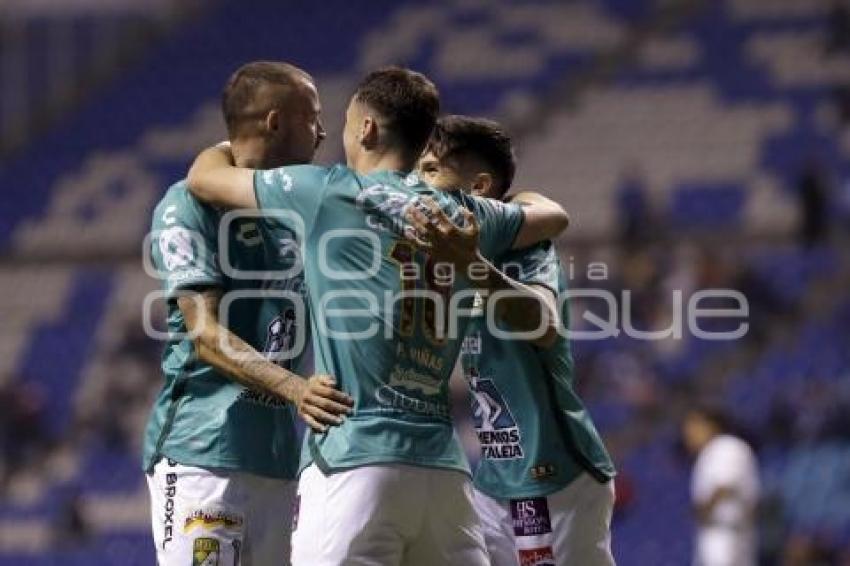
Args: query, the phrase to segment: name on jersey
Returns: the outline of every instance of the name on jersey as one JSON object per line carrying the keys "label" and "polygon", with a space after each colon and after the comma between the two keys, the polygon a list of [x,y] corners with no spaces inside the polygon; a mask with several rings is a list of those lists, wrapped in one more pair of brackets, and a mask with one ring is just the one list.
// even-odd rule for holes
{"label": "name on jersey", "polygon": [[396,353],[399,358],[404,359],[409,359],[433,372],[442,373],[444,366],[444,359],[431,349],[423,347],[408,347],[403,343],[399,343]]}

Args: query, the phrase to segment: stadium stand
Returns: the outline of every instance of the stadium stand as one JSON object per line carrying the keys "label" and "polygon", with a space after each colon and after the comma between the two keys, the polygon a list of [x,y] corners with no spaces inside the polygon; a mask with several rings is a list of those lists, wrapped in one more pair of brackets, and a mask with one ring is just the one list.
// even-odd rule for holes
{"label": "stadium stand", "polygon": [[[594,285],[587,264],[605,261],[611,268],[603,286],[621,298],[631,292],[630,314],[636,329],[664,330],[674,317],[671,290],[682,290],[684,300],[701,287],[738,289],[750,300],[750,333],[729,344],[696,339],[643,341],[622,334],[604,341],[576,341],[579,386],[621,469],[613,538],[620,565],[678,565],[689,563],[692,550],[687,465],[678,446],[677,419],[695,397],[720,397],[748,430],[759,450],[766,496],[762,556],[776,562],[782,554],[850,556],[850,387],[850,312],[846,222],[839,205],[850,175],[850,129],[841,120],[840,89],[850,82],[849,51],[831,47],[831,1],[735,0],[707,2],[668,30],[650,28],[662,9],[651,1],[487,2],[483,0],[379,1],[359,4],[356,13],[345,0],[280,3],[266,0],[245,4],[229,0],[208,7],[146,49],[144,57],[0,167],[4,206],[0,210],[0,311],[0,398],[4,407],[18,407],[0,418],[0,564],[152,564],[153,554],[139,444],[151,397],[159,386],[159,346],[143,336],[139,305],[157,283],[143,271],[138,257],[153,205],[168,185],[181,177],[197,148],[225,137],[215,99],[228,72],[248,59],[280,58],[302,65],[317,76],[330,140],[319,154],[322,162],[340,159],[339,131],[349,90],[363,71],[397,61],[427,72],[440,84],[446,111],[499,116],[521,131],[519,186],[544,188],[569,209],[576,223],[561,247],[576,289]],[[827,228],[801,246],[797,230],[807,217],[800,202],[800,175],[809,165],[825,175]],[[574,329],[593,329],[581,313],[601,308],[588,299],[577,299],[574,305]],[[569,97],[554,96],[567,80],[586,76]],[[615,68],[601,80],[584,74],[602,63]],[[633,56],[610,58],[625,44],[634,47]],[[531,129],[520,125],[531,116],[542,116]]]}

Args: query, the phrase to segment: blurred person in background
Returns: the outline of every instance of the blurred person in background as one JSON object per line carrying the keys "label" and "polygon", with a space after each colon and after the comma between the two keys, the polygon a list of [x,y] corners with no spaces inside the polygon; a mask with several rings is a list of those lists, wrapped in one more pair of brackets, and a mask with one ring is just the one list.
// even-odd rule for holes
{"label": "blurred person in background", "polygon": [[760,490],[758,463],[753,451],[745,441],[732,433],[728,418],[722,410],[715,406],[706,404],[689,408],[682,423],[682,436],[686,449],[695,460],[691,480],[691,492],[697,531],[694,566],[756,566],[758,549],[755,522]]}
{"label": "blurred person in background", "polygon": [[62,499],[58,514],[53,521],[51,535],[55,545],[62,548],[71,548],[86,542],[92,535],[92,531],[86,511],[86,499],[78,486],[72,486],[69,493],[65,494]]}
{"label": "blurred person in background", "polygon": [[[496,338],[480,316],[472,324],[461,354],[464,373],[474,397],[473,417],[481,447],[481,459],[474,475],[475,505],[482,522],[492,565],[545,564],[599,566],[614,564],[610,540],[610,526],[614,502],[614,466],[588,414],[574,389],[574,369],[569,340],[557,333],[534,340]],[[421,178],[442,191],[460,189],[473,195],[503,200],[512,183],[516,165],[511,140],[499,124],[488,120],[461,116],[441,117],[417,169]],[[546,241],[528,248],[510,251],[499,258],[501,269],[519,282],[533,287],[553,301],[566,290],[566,277],[553,241]],[[522,311],[513,316],[506,312],[503,320],[510,326],[517,318],[522,325]],[[568,303],[564,303],[560,315],[568,328]]]}
{"label": "blurred person in background", "polygon": [[[294,351],[298,329],[307,326],[298,303],[303,277],[294,254],[274,253],[275,261],[269,266],[255,218],[236,218],[219,241],[222,212],[193,198],[183,181],[172,186],[154,210],[151,244],[153,263],[163,281],[168,304],[169,337],[161,363],[165,381],[150,416],[145,434],[144,464],[151,496],[153,533],[160,565],[215,564],[287,564],[300,444],[296,435],[293,406],[309,425],[323,430],[329,424],[337,424],[348,408],[348,397],[332,387],[333,381],[325,375],[305,380],[287,370],[301,367],[302,353]],[[244,65],[231,76],[223,92],[223,113],[237,164],[266,167],[310,162],[323,136],[317,90],[307,72],[285,63],[259,61]],[[294,274],[274,283],[246,279],[245,273],[271,269]],[[253,295],[231,303],[219,321],[219,305],[225,293],[252,291]],[[225,251],[241,277],[228,272],[219,262]],[[269,287],[291,293],[286,299],[262,294]],[[278,364],[269,356],[287,354]]]}
{"label": "blurred person in background", "polygon": [[11,379],[0,387],[0,488],[4,488],[6,483],[18,472],[39,461],[47,452],[53,442],[45,424],[47,405],[45,393],[36,380],[20,376]]}
{"label": "blurred person in background", "polygon": [[634,250],[646,244],[651,236],[658,237],[658,223],[653,221],[653,216],[650,199],[642,171],[636,163],[624,169],[617,193],[616,209],[618,214],[618,225],[620,229],[620,239],[622,246],[628,250]]}
{"label": "blurred person in background", "polygon": [[829,31],[826,47],[828,53],[847,52],[850,48],[850,7],[847,0],[833,0],[829,13],[828,21]]}
{"label": "blurred person in background", "polygon": [[828,237],[829,227],[829,188],[823,171],[817,160],[812,158],[805,164],[798,179],[797,186],[800,209],[800,223],[799,234],[801,245],[809,248],[821,243]]}

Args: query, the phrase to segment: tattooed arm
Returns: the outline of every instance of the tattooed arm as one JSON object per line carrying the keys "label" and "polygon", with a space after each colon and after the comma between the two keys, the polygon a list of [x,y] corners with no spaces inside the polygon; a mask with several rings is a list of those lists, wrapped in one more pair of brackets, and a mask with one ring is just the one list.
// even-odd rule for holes
{"label": "tattooed arm", "polygon": [[212,288],[178,298],[178,305],[184,317],[187,329],[194,335],[195,348],[199,358],[246,387],[293,403],[301,416],[310,427],[322,433],[329,425],[340,424],[345,415],[349,414],[352,401],[348,395],[336,389],[334,377],[324,375],[315,375],[305,379],[268,360],[246,342],[219,323],[218,312],[221,290]]}

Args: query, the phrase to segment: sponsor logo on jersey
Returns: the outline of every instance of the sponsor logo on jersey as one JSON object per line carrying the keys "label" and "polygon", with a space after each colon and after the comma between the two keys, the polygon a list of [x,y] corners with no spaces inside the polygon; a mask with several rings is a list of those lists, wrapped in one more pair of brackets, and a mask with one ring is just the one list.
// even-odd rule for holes
{"label": "sponsor logo on jersey", "polygon": [[250,247],[254,247],[260,245],[262,242],[262,238],[256,223],[252,221],[240,221],[237,226],[237,231],[235,239],[245,246]]}
{"label": "sponsor logo on jersey", "polygon": [[444,419],[450,419],[450,414],[449,407],[443,403],[423,400],[405,394],[386,385],[383,385],[376,390],[375,397],[378,402],[385,407],[396,410],[409,411]]}
{"label": "sponsor logo on jersey", "polygon": [[205,537],[195,538],[193,543],[192,566],[219,566],[220,553],[220,544],[218,540],[214,538]]}
{"label": "sponsor logo on jersey", "polygon": [[[443,418],[449,418],[450,411],[447,405],[438,401],[442,383],[440,380],[430,375],[396,365],[390,375],[388,383],[379,387],[375,393],[375,399],[382,405],[389,408],[415,412],[421,414]],[[431,399],[421,399],[412,395],[416,393],[430,397]]]}
{"label": "sponsor logo on jersey", "polygon": [[546,547],[531,549],[526,549],[518,550],[518,553],[520,566],[555,566],[554,552],[551,546],[550,547]]}
{"label": "sponsor logo on jersey", "polygon": [[544,496],[535,498],[519,499],[510,499],[511,517],[515,536],[536,536],[551,533],[551,523],[547,500]]}
{"label": "sponsor logo on jersey", "polygon": [[[264,350],[267,355],[273,355],[282,352],[290,352],[295,342],[296,336],[296,314],[294,309],[291,308],[284,311],[281,315],[274,318],[268,325],[267,330],[266,344]],[[290,360],[282,360],[282,365],[288,369],[290,365]]]}
{"label": "sponsor logo on jersey", "polygon": [[403,368],[397,365],[392,371],[388,384],[390,388],[401,387],[410,390],[414,390],[419,391],[425,395],[435,395],[439,394],[441,387],[441,381],[427,374],[422,373],[410,368]]}
{"label": "sponsor logo on jersey", "polygon": [[192,511],[186,518],[184,524],[184,533],[189,533],[195,529],[200,528],[207,530],[212,530],[218,528],[222,528],[230,530],[240,530],[243,525],[243,519],[241,516],[221,510],[208,510],[198,509]]}
{"label": "sponsor logo on jersey", "polygon": [[524,454],[521,443],[522,437],[517,423],[504,399],[490,378],[479,377],[477,368],[472,367],[466,369],[466,376],[472,391],[473,419],[481,447],[483,458],[495,460],[518,459],[523,458]]}

